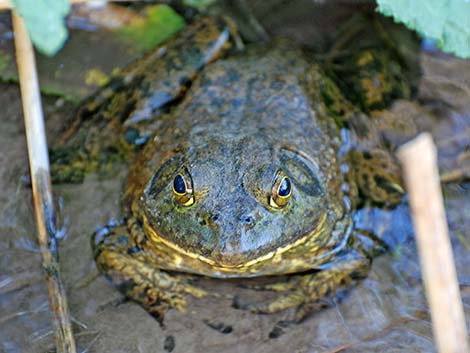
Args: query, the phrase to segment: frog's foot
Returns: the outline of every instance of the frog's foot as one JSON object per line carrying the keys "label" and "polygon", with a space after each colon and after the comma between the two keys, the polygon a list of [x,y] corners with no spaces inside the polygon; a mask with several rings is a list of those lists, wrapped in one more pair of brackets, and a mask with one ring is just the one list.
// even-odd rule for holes
{"label": "frog's foot", "polygon": [[367,230],[361,229],[354,229],[351,235],[350,244],[356,248],[360,249],[359,251],[365,256],[371,260],[375,257],[380,255],[387,251],[389,247],[388,246],[385,241],[378,237],[373,233]]}
{"label": "frog's foot", "polygon": [[371,201],[376,204],[388,206],[389,207],[397,205],[401,201],[404,191],[402,184],[401,171],[398,164],[394,159],[392,155],[386,151],[378,149],[372,149],[368,150],[353,150],[349,152],[348,157],[351,168],[349,171],[350,182],[356,185],[360,195],[364,198]]}
{"label": "frog's foot", "polygon": [[284,292],[293,289],[297,284],[297,282],[292,280],[292,276],[288,281],[284,282],[271,283],[267,284],[245,284],[240,287],[244,288],[257,291],[265,291],[280,292]]}
{"label": "frog's foot", "polygon": [[115,227],[107,227],[93,236],[95,260],[99,270],[112,280],[126,296],[138,302],[161,323],[167,310],[171,308],[175,308],[180,311],[186,311],[187,294],[198,298],[208,295],[205,291],[192,285],[189,277],[181,276],[174,276],[157,268],[151,258],[146,252],[134,244],[130,244],[127,227],[123,225]]}
{"label": "frog's foot", "polygon": [[[234,300],[233,306],[238,309],[249,310],[256,313],[265,314],[275,313],[296,307],[297,311],[293,321],[298,322],[302,321],[308,314],[322,307],[332,299],[336,297],[338,290],[350,286],[352,282],[357,279],[365,277],[370,267],[370,260],[360,252],[352,251],[341,256],[335,261],[329,264],[327,268],[317,272],[299,275],[294,277],[285,287],[285,294],[269,302],[257,303],[242,303],[237,299]],[[267,289],[279,291],[283,288],[283,284],[266,286]]]}

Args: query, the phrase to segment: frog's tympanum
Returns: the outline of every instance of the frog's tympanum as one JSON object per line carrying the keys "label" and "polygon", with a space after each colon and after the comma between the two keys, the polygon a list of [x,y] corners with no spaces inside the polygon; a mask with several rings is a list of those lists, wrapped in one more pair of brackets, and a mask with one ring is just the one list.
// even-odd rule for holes
{"label": "frog's tympanum", "polygon": [[[87,172],[111,170],[115,161],[127,161],[130,165],[122,201],[124,222],[104,227],[93,236],[93,249],[98,268],[128,295],[160,318],[167,308],[185,309],[187,296],[201,297],[208,294],[180,273],[203,275],[220,279],[295,274],[290,279],[271,283],[264,288],[284,292],[271,302],[238,304],[243,308],[260,313],[272,313],[296,306],[299,319],[303,317],[308,308],[367,274],[373,255],[383,248],[383,243],[373,235],[355,228],[351,214],[367,200],[388,207],[398,204],[403,194],[399,170],[390,152],[384,149],[380,129],[387,129],[378,113],[365,115],[362,108],[346,99],[340,88],[300,49],[290,43],[279,41],[238,50],[231,46],[235,28],[224,20],[200,19],[167,43],[132,65],[81,107],[74,125],[63,134],[59,146],[53,152],[53,174],[56,181],[80,181]],[[389,87],[377,76],[364,78],[364,87],[373,91],[362,94],[374,102]],[[352,126],[360,132],[344,141],[345,131]],[[367,63],[374,59],[372,51],[357,60]]]}

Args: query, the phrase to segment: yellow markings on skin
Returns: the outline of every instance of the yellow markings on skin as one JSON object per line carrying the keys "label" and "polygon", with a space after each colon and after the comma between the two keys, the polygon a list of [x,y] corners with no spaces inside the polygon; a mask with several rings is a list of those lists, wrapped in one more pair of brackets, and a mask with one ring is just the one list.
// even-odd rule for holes
{"label": "yellow markings on skin", "polygon": [[148,223],[148,219],[144,215],[144,219],[143,225],[144,231],[148,234],[150,234],[150,236],[155,243],[162,243],[166,246],[172,249],[193,259],[197,259],[205,262],[213,266],[215,263],[214,261],[193,253],[187,251],[183,249],[177,245],[165,239],[158,234]]}
{"label": "yellow markings on skin", "polygon": [[311,238],[313,238],[320,233],[326,220],[326,212],[320,219],[316,228],[299,239],[293,243],[286,245],[287,246],[277,248],[276,250],[250,261],[243,265],[244,267],[248,267],[276,256],[279,256],[289,250],[305,243]]}
{"label": "yellow markings on skin", "polygon": [[373,103],[382,101],[383,97],[383,92],[386,92],[387,87],[382,86],[385,81],[386,83],[384,75],[381,73],[372,78],[362,78],[360,81],[362,86],[366,92],[366,99],[369,104],[373,104]]}
{"label": "yellow markings on skin", "polygon": [[372,62],[373,62],[374,58],[371,52],[369,51],[365,51],[360,57],[357,62],[359,66],[364,66]]}
{"label": "yellow markings on skin", "polygon": [[89,70],[88,70],[85,75],[85,81],[86,85],[94,86],[98,86],[98,87],[106,85],[109,81],[109,77],[103,72],[98,69],[94,68]]}
{"label": "yellow markings on skin", "polygon": [[[143,227],[145,231],[157,245],[162,244],[181,254],[190,258],[196,260],[206,263],[211,266],[214,271],[219,271],[222,273],[232,272],[243,273],[256,271],[258,269],[249,269],[253,266],[267,260],[272,259],[276,264],[282,261],[282,254],[294,248],[304,244],[309,240],[314,238],[321,233],[327,217],[326,212],[320,219],[315,229],[305,235],[294,242],[283,247],[280,247],[275,250],[257,258],[240,265],[232,266],[217,265],[215,261],[186,250],[160,236],[148,223],[148,219],[144,217]],[[300,259],[292,259],[290,260],[291,267],[302,267],[306,263]],[[184,258],[173,253],[174,265],[179,265],[184,263]]]}
{"label": "yellow markings on skin", "polygon": [[183,259],[182,257],[177,255],[173,255],[173,263],[178,266],[182,264],[183,263]]}

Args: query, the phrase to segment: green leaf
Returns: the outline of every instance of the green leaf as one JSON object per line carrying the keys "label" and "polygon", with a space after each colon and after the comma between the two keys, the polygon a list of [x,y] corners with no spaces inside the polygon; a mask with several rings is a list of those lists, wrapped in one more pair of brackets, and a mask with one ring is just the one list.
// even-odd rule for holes
{"label": "green leaf", "polygon": [[146,8],[147,14],[146,19],[136,20],[131,24],[118,30],[124,39],[132,42],[141,52],[145,52],[164,42],[185,27],[185,20],[170,7],[166,5],[156,5]]}
{"label": "green leaf", "polygon": [[24,20],[32,41],[39,51],[47,55],[51,56],[61,49],[68,36],[67,30],[64,23],[64,18],[68,13],[70,9],[70,4],[68,0],[12,0],[16,10]]}
{"label": "green leaf", "polygon": [[394,17],[396,21],[404,23],[408,27],[417,31],[423,36],[437,41],[442,50],[454,54],[463,58],[470,58],[470,1],[465,0],[377,0],[378,6],[378,10],[385,15]]}

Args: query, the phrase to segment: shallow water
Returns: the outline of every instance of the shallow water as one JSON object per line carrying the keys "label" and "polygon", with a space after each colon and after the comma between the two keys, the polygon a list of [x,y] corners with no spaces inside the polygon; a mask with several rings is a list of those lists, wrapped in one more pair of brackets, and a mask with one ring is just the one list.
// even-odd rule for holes
{"label": "shallow water", "polygon": [[[187,314],[172,310],[167,314],[164,329],[138,305],[124,300],[119,292],[96,271],[89,243],[90,234],[99,226],[119,217],[118,201],[124,172],[111,180],[102,180],[90,175],[82,185],[57,185],[54,190],[61,223],[66,229],[66,237],[60,241],[60,263],[74,325],[74,331],[80,352],[257,352],[338,352],[341,346],[347,352],[434,352],[430,321],[420,277],[419,265],[406,202],[394,211],[364,209],[358,214],[356,222],[380,234],[385,234],[394,250],[374,260],[370,275],[331,307],[320,311],[301,324],[288,327],[275,326],[279,321],[289,319],[292,312],[269,315],[257,315],[231,308],[232,296],[236,295],[251,300],[260,300],[271,295],[240,288],[239,282],[201,279],[198,284],[212,292],[220,293],[220,298],[190,299]],[[46,287],[40,267],[41,261],[36,244],[31,193],[21,178],[27,174],[27,161],[20,99],[17,87],[12,84],[0,84],[1,127],[0,132],[0,326],[0,352],[45,352],[53,349],[53,334]],[[454,168],[456,153],[470,147],[470,134],[464,134],[470,127],[470,62],[442,55],[421,53],[424,75],[420,87],[420,102],[426,106],[426,110],[405,102],[397,103],[393,109],[406,112],[423,129],[432,131],[439,146],[441,169]],[[444,190],[448,219],[467,321],[470,317],[470,189],[469,184],[444,186]],[[50,139],[54,137],[68,109],[60,100],[48,98],[44,100]],[[463,135],[455,141],[448,138]]]}

